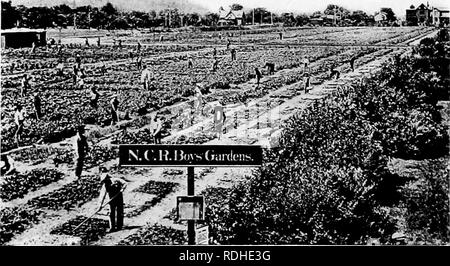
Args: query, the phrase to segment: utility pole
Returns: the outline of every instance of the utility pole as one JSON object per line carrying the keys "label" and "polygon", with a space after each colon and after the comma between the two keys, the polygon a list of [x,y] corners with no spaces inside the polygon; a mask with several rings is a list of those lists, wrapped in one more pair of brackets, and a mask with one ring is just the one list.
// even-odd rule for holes
{"label": "utility pole", "polygon": [[[195,179],[194,174],[194,167],[188,167],[187,189],[187,193],[190,197],[191,196],[195,195],[194,190],[195,187],[194,184]],[[189,220],[188,223],[187,233],[188,237],[188,244],[191,245],[195,245],[195,221],[193,220]]]}
{"label": "utility pole", "polygon": [[171,13],[172,13],[170,9],[169,8],[168,17],[168,26],[170,29],[171,25]]}
{"label": "utility pole", "polygon": [[253,13],[252,18],[252,25],[256,24],[255,23],[255,13],[254,15],[255,10],[254,7],[252,13],[253,11],[252,15]]}
{"label": "utility pole", "polygon": [[335,27],[336,25],[336,8],[335,6],[333,10],[334,12],[333,18],[334,24]]}
{"label": "utility pole", "polygon": [[273,26],[273,14],[274,13],[270,12],[271,16],[271,23]]}
{"label": "utility pole", "polygon": [[90,30],[91,26],[91,15],[90,11],[91,11],[89,6],[88,15],[88,26]]}
{"label": "utility pole", "polygon": [[75,7],[73,7],[75,11],[74,13],[74,17],[73,24],[74,29],[76,29],[76,7],[77,9],[75,0],[73,2],[73,6]]}

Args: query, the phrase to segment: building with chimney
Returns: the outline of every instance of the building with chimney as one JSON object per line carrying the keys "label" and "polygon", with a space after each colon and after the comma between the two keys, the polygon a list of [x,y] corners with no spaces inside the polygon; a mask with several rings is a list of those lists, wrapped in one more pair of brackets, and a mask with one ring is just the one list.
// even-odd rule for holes
{"label": "building with chimney", "polygon": [[226,10],[221,7],[219,10],[219,16],[218,25],[233,25],[237,26],[244,25],[245,23],[245,14],[242,10],[238,11],[232,10]]}
{"label": "building with chimney", "polygon": [[427,2],[427,5],[423,4],[423,3],[417,7],[413,5],[411,5],[409,9],[406,10],[406,24],[409,26],[424,26],[431,25],[432,23],[432,9]]}

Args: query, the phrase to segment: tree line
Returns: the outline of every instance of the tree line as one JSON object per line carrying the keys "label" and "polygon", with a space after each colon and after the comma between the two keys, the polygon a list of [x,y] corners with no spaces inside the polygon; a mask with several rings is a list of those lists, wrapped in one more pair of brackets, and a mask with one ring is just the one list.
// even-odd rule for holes
{"label": "tree line", "polygon": [[[39,28],[50,28],[59,27],[64,28],[72,26],[79,28],[120,29],[126,29],[160,27],[166,27],[175,28],[185,26],[215,26],[219,18],[219,14],[213,13],[208,13],[204,15],[196,13],[184,13],[177,9],[166,9],[158,11],[152,10],[148,12],[136,11],[120,11],[110,3],[108,3],[101,7],[83,6],[72,8],[64,4],[51,7],[26,7],[22,5],[14,6],[9,2],[2,1],[2,9],[1,28],[6,29],[16,27]],[[353,25],[369,25],[373,20],[373,16],[368,14],[361,10],[351,11],[336,5],[328,5],[323,12],[319,11],[315,12],[311,15],[301,14],[285,13],[279,14],[273,13],[262,7],[245,12],[244,23],[249,24],[258,23],[262,24],[275,23],[279,23],[285,26],[300,26],[309,24],[311,18],[319,17],[325,15],[335,15],[341,19],[346,19]],[[238,13],[244,9],[240,4],[233,4],[230,8]]]}

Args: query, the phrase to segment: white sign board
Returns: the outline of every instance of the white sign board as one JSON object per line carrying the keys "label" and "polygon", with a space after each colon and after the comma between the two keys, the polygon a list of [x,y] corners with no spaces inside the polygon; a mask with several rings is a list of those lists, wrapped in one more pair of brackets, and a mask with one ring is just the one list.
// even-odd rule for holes
{"label": "white sign board", "polygon": [[195,233],[196,239],[196,244],[199,245],[208,245],[209,243],[209,228],[208,226],[204,226],[196,229],[196,235]]}
{"label": "white sign board", "polygon": [[182,221],[185,220],[204,220],[204,197],[202,196],[178,196],[177,199],[177,212],[178,220]]}

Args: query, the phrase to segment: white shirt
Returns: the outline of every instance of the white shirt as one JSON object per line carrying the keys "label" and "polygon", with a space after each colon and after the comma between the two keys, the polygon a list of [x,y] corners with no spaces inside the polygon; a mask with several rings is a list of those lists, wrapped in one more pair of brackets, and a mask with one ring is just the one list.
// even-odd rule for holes
{"label": "white shirt", "polygon": [[200,88],[197,86],[195,88],[195,95],[196,97],[200,97],[201,98],[202,97],[202,93]]}
{"label": "white shirt", "polygon": [[150,123],[150,130],[153,134],[159,132],[161,130],[162,126],[161,120],[157,118],[155,122],[153,119]]}
{"label": "white shirt", "polygon": [[18,125],[23,122],[25,114],[25,110],[23,109],[20,111],[16,111],[14,116],[15,122]]}
{"label": "white shirt", "polygon": [[152,74],[149,69],[144,69],[141,75],[141,82],[145,82],[151,79],[152,75]]}

